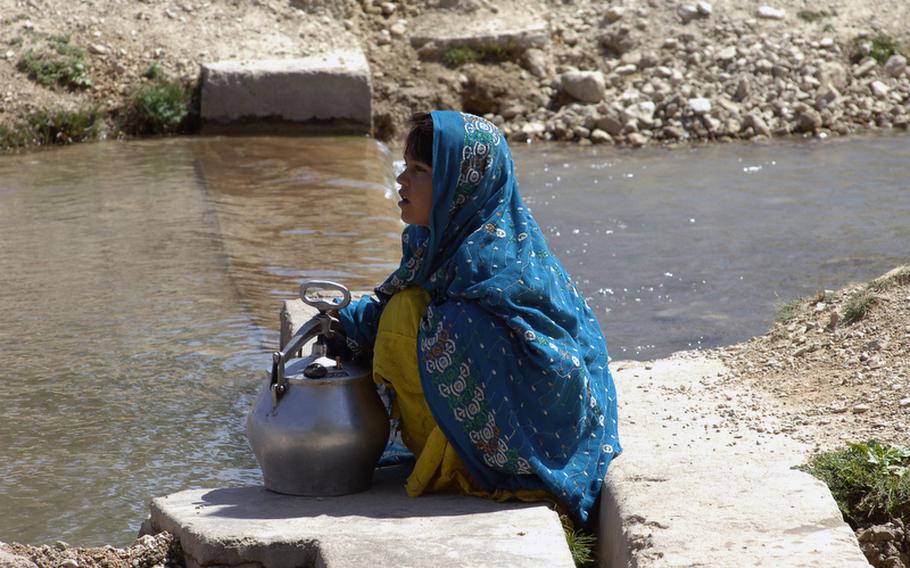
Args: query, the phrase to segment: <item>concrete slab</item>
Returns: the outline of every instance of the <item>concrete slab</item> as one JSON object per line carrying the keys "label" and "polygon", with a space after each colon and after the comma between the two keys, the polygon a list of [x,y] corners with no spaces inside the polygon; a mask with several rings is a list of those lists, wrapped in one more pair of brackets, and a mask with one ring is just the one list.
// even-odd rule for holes
{"label": "concrete slab", "polygon": [[494,49],[521,52],[531,48],[540,48],[545,46],[549,38],[549,32],[544,9],[538,1],[517,3],[501,2],[496,14],[488,14],[479,18],[477,14],[461,10],[434,10],[428,11],[413,21],[411,26],[410,39],[412,46],[418,49],[431,43],[441,52],[453,47],[469,47],[481,50],[489,50]]}
{"label": "concrete slab", "polygon": [[207,63],[202,66],[201,113],[203,121],[223,123],[240,121],[277,120],[296,122],[319,121],[334,121],[345,124],[350,129],[357,129],[369,133],[371,129],[371,108],[372,94],[369,67],[363,52],[358,49],[328,53],[303,59],[226,61]]}
{"label": "concrete slab", "polygon": [[625,451],[610,468],[601,505],[601,566],[650,568],[755,566],[760,567],[868,567],[852,530],[844,522],[825,484],[791,467],[805,463],[810,448],[787,437],[730,425],[722,416],[731,412],[749,412],[749,396],[735,391],[738,387],[722,382],[727,370],[721,362],[698,354],[680,354],[650,363],[620,362],[613,364],[620,402],[620,430]]}
{"label": "concrete slab", "polygon": [[154,532],[165,530],[179,537],[190,568],[212,565],[278,568],[356,568],[389,566],[421,568],[508,566],[559,568],[574,567],[557,514],[543,505],[518,503],[500,504],[486,500],[455,495],[431,495],[418,498],[407,497],[402,486],[410,466],[377,470],[371,491],[340,497],[313,498],[278,495],[259,487],[189,490],[152,500],[149,527]]}

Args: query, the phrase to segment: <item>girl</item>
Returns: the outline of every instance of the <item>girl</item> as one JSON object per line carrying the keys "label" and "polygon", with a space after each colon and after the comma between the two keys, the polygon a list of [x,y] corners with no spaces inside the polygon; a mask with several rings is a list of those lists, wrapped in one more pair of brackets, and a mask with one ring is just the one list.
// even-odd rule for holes
{"label": "girl", "polygon": [[587,521],[611,460],[622,451],[618,440],[616,392],[608,367],[607,348],[598,323],[563,267],[550,251],[539,228],[519,195],[510,151],[500,131],[484,118],[453,111],[439,111],[413,116],[405,150],[406,169],[398,178],[402,221],[408,224],[402,235],[402,257],[400,265],[376,291],[377,299],[366,297],[339,312],[348,345],[356,354],[372,354],[375,380],[394,389],[393,418],[401,418],[402,439],[417,458],[405,488],[409,495],[451,490],[501,500],[513,497],[526,500],[554,498],[583,522]]}

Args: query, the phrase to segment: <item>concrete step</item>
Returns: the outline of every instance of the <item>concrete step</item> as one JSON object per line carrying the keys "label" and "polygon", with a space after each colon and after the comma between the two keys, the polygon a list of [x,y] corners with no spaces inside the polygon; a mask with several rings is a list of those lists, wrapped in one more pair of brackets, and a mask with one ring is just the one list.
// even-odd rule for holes
{"label": "concrete step", "polygon": [[397,567],[405,568],[488,567],[570,568],[574,566],[557,514],[542,504],[500,503],[457,495],[430,495],[417,498],[407,497],[402,487],[411,465],[376,470],[373,487],[366,492],[340,497],[308,498],[276,494],[257,486],[185,491],[152,500],[148,529],[152,532],[167,530],[178,537],[185,553],[188,568],[207,566],[232,566],[276,568],[336,568]]}
{"label": "concrete step", "polygon": [[755,431],[727,418],[752,412],[749,402],[754,394],[724,380],[728,369],[719,361],[700,354],[681,354],[649,363],[627,361],[612,363],[620,401],[620,434],[625,452],[614,461],[607,476],[600,512],[601,566],[649,568],[680,567],[722,567],[868,568],[853,531],[844,521],[827,487],[814,477],[791,468],[806,462],[811,448],[782,435]]}
{"label": "concrete step", "polygon": [[345,51],[339,51],[301,59],[232,61],[209,62],[202,65],[201,114],[204,122],[221,124],[241,121],[274,120],[293,122],[334,121],[352,131],[371,133],[371,114],[372,90],[370,70],[365,55],[358,47]]}

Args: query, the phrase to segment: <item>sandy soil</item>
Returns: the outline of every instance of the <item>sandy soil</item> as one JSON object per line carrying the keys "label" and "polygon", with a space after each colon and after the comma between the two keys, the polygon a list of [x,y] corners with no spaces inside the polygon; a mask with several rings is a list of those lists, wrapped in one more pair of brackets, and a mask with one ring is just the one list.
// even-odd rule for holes
{"label": "sandy soil", "polygon": [[[845,442],[874,439],[910,446],[910,288],[910,266],[896,269],[868,284],[857,284],[800,301],[789,318],[776,324],[769,332],[744,343],[715,351],[733,371],[726,379],[732,383],[747,386],[757,395],[755,415],[727,417],[733,420],[746,420],[758,428],[786,432],[795,438],[814,444],[819,451],[843,447]],[[848,323],[849,303],[864,294],[872,298],[866,316]]]}

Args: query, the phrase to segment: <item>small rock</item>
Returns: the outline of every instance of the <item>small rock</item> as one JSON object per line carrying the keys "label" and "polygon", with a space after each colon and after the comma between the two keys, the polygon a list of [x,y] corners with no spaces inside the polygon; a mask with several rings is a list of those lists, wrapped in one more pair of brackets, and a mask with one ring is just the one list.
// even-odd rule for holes
{"label": "small rock", "polygon": [[605,92],[605,82],[603,74],[599,71],[570,71],[560,75],[560,84],[563,90],[572,97],[581,102],[588,103],[595,103],[599,102],[603,99]]}
{"label": "small rock", "polygon": [[14,58],[15,54],[12,50],[7,50],[4,55],[5,59],[10,60]]}
{"label": "small rock", "polygon": [[611,135],[615,136],[621,133],[623,126],[623,122],[612,116],[600,117],[596,122],[596,127],[605,131]]}
{"label": "small rock", "polygon": [[385,16],[389,16],[395,12],[397,7],[394,3],[390,2],[385,2],[380,5],[381,12]]}
{"label": "small rock", "polygon": [[688,100],[688,105],[691,110],[697,114],[706,114],[710,112],[712,108],[711,101],[705,98],[693,98]]}
{"label": "small rock", "polygon": [[826,37],[819,40],[819,47],[826,49],[832,49],[835,45],[833,38]]}
{"label": "small rock", "polygon": [[684,129],[680,127],[672,126],[665,126],[662,131],[664,139],[670,139],[681,140],[686,138],[686,133]]}
{"label": "small rock", "polygon": [[864,403],[860,403],[853,406],[851,410],[853,414],[860,414],[870,411],[870,406]]}
{"label": "small rock", "polygon": [[388,45],[391,41],[391,36],[389,30],[384,29],[379,32],[377,40],[377,44],[381,46],[382,45]]}
{"label": "small rock", "polygon": [[771,131],[762,117],[757,113],[754,112],[749,114],[743,119],[743,128],[749,128],[751,127],[756,134],[771,137]]}
{"label": "small rock", "polygon": [[71,559],[67,559],[60,563],[59,568],[77,568],[79,567],[79,563],[74,559],[69,558]]}
{"label": "small rock", "polygon": [[698,8],[694,5],[690,4],[683,4],[677,9],[677,13],[684,24],[685,24],[700,16],[699,15]]}
{"label": "small rock", "polygon": [[904,399],[900,399],[898,404],[900,408],[910,408],[910,398],[902,398]]}
{"label": "small rock", "polygon": [[907,66],[907,59],[903,56],[898,54],[894,54],[886,62],[884,66],[885,69],[888,74],[893,77],[897,77],[903,73]]}
{"label": "small rock", "polygon": [[730,46],[723,49],[715,55],[715,59],[720,62],[724,63],[728,63],[736,58],[737,54],[736,46]]}
{"label": "small rock", "polygon": [[403,19],[399,20],[389,28],[391,35],[395,37],[400,37],[404,36],[407,31],[407,20]]}
{"label": "small rock", "polygon": [[540,78],[546,77],[548,73],[548,68],[546,56],[542,50],[536,49],[528,49],[523,56],[524,65],[533,76]]}
{"label": "small rock", "polygon": [[612,137],[608,133],[603,130],[596,128],[591,132],[590,139],[595,143],[608,143],[612,142]]}
{"label": "small rock", "polygon": [[875,97],[881,99],[887,98],[889,91],[889,89],[887,85],[880,81],[876,80],[870,84],[870,89]]}
{"label": "small rock", "polygon": [[59,540],[54,543],[54,546],[57,550],[64,551],[70,548],[70,546],[67,542],[60,540]]}
{"label": "small rock", "polygon": [[643,135],[639,133],[635,132],[636,133],[631,133],[626,137],[628,143],[634,147],[639,147],[644,146],[647,142],[647,138]]}
{"label": "small rock", "polygon": [[876,59],[868,58],[859,64],[854,68],[853,73],[855,77],[862,77],[868,74],[876,68],[877,64]]}
{"label": "small rock", "polygon": [[91,44],[88,49],[90,53],[101,55],[106,55],[110,53],[110,48],[102,44]]}
{"label": "small rock", "polygon": [[605,15],[606,19],[611,23],[618,21],[623,18],[625,10],[621,7],[615,6],[611,6],[606,10]]}
{"label": "small rock", "polygon": [[747,76],[742,76],[739,81],[735,93],[735,98],[741,101],[749,97],[751,93],[751,85]]}
{"label": "small rock", "polygon": [[9,553],[2,549],[0,549],[0,565],[4,568],[37,568],[36,564],[29,559],[25,557]]}
{"label": "small rock", "polygon": [[713,5],[705,1],[701,1],[695,4],[699,14],[703,17],[710,17],[713,12]]}
{"label": "small rock", "polygon": [[[800,113],[798,125],[800,130],[804,132],[816,132],[822,125],[822,119],[818,112],[812,109],[807,109]],[[824,309],[824,305],[823,305],[822,309]]]}
{"label": "small rock", "polygon": [[759,18],[768,19],[780,20],[784,19],[785,15],[785,11],[783,10],[765,5],[759,7],[756,12],[756,14]]}
{"label": "small rock", "polygon": [[614,72],[619,75],[629,75],[635,73],[637,70],[637,66],[634,64],[628,64],[624,65],[621,65],[615,68]]}

